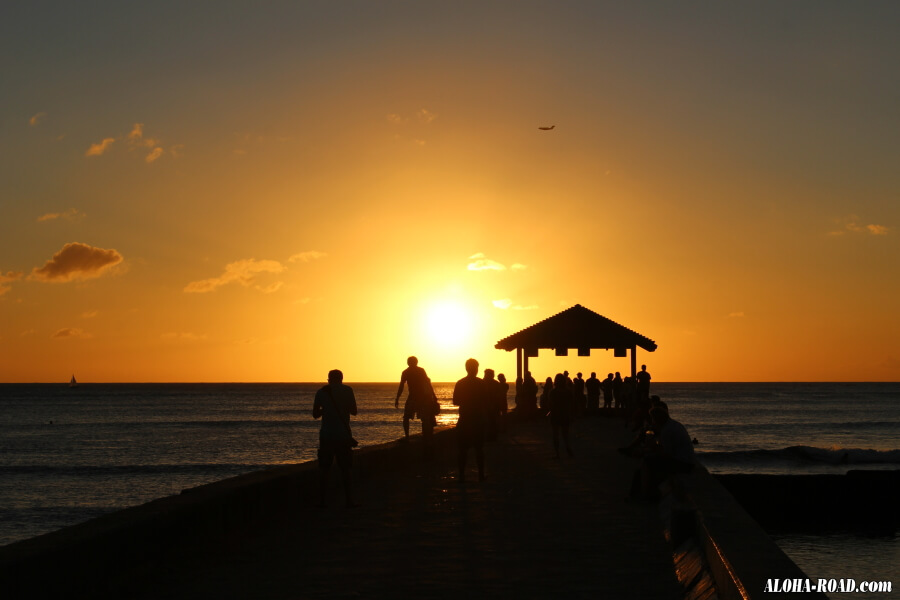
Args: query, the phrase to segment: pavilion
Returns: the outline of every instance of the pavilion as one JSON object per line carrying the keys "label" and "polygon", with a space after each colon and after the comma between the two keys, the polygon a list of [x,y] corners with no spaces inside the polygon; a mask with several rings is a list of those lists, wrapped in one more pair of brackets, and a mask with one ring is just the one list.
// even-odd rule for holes
{"label": "pavilion", "polygon": [[635,377],[637,370],[636,352],[638,347],[650,352],[656,351],[657,344],[652,340],[580,305],[576,305],[516,333],[498,341],[494,348],[510,351],[517,350],[517,379],[523,377],[528,370],[528,357],[538,357],[538,349],[555,349],[557,356],[568,356],[568,349],[577,349],[579,356],[590,356],[590,349],[613,349],[615,357],[626,357],[630,349],[631,363],[631,375]]}

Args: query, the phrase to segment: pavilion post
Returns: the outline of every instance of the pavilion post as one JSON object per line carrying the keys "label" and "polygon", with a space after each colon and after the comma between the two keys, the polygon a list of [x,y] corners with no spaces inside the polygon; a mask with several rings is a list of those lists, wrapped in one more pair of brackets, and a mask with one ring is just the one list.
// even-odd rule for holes
{"label": "pavilion post", "polygon": [[631,348],[631,374],[632,378],[636,377],[637,369],[637,365],[636,354],[637,346],[633,345]]}
{"label": "pavilion post", "polygon": [[524,377],[523,368],[523,348],[516,348],[517,364],[517,381]]}

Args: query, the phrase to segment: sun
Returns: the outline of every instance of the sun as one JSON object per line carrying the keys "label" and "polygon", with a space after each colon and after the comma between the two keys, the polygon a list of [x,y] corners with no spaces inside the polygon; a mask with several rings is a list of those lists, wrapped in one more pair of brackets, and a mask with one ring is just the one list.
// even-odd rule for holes
{"label": "sun", "polygon": [[471,313],[459,303],[448,301],[442,301],[431,306],[425,311],[424,320],[425,329],[431,344],[445,348],[456,348],[468,342],[471,337],[473,326]]}

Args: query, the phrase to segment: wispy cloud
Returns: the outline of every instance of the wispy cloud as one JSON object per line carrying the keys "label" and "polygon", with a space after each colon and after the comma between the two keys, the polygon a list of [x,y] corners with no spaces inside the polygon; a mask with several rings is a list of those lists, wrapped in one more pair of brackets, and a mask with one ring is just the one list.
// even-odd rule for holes
{"label": "wispy cloud", "polygon": [[29,120],[30,126],[35,126],[39,124],[48,114],[44,112],[39,112],[32,116]]}
{"label": "wispy cloud", "polygon": [[527,266],[523,264],[519,263],[514,263],[511,267],[512,270],[523,270],[527,269]]}
{"label": "wispy cloud", "polygon": [[0,297],[12,289],[7,284],[20,279],[24,274],[21,272],[8,271],[5,275],[0,271]]}
{"label": "wispy cloud", "polygon": [[173,341],[194,342],[204,340],[208,337],[206,334],[196,334],[192,332],[168,332],[161,335],[161,339]]}
{"label": "wispy cloud", "polygon": [[501,299],[492,301],[493,306],[499,309],[504,310],[533,310],[539,308],[537,305],[522,305],[514,304],[512,300],[508,298]]}
{"label": "wispy cloud", "polygon": [[728,314],[729,319],[730,318],[745,318],[746,314],[742,311],[735,311],[737,312],[732,312]]}
{"label": "wispy cloud", "polygon": [[64,282],[95,278],[101,276],[111,268],[123,261],[123,256],[114,249],[104,249],[77,242],[66,243],[43,267],[33,269],[28,278],[32,280],[48,282]]}
{"label": "wispy cloud", "polygon": [[73,221],[79,218],[82,218],[86,215],[73,207],[67,211],[54,213],[47,213],[37,218],[37,222],[42,222],[59,219]]}
{"label": "wispy cloud", "polygon": [[262,286],[258,285],[254,287],[259,291],[266,294],[270,294],[276,292],[282,288],[284,284],[283,280],[271,284],[267,286]]}
{"label": "wispy cloud", "polygon": [[128,136],[128,142],[132,149],[141,148],[145,149],[147,148],[151,149],[145,157],[145,161],[149,164],[154,162],[162,156],[165,152],[158,139],[150,137],[144,137],[144,123],[135,123],[131,131]]}
{"label": "wispy cloud", "polygon": [[97,310],[94,310],[90,311],[86,311],[81,314],[81,318],[85,319],[89,319],[94,318],[99,315],[99,311]]}
{"label": "wispy cloud", "polygon": [[159,147],[154,147],[150,152],[145,158],[146,163],[152,163],[162,156],[164,152],[163,148]]}
{"label": "wispy cloud", "polygon": [[246,287],[250,286],[254,281],[256,276],[261,273],[280,273],[286,269],[279,261],[270,260],[243,259],[226,265],[224,272],[220,276],[189,283],[183,290],[188,293],[204,293],[211,292],[222,286],[232,283],[236,283]]}
{"label": "wispy cloud", "polygon": [[837,222],[841,228],[830,231],[828,235],[833,236],[842,236],[848,234],[857,234],[883,236],[889,234],[890,228],[884,225],[874,224],[862,225],[857,217],[854,216]]}
{"label": "wispy cloud", "polygon": [[63,328],[56,331],[51,337],[51,339],[78,338],[89,338],[91,335],[79,328]]}
{"label": "wispy cloud", "polygon": [[467,267],[468,270],[475,271],[493,270],[498,271],[505,270],[506,266],[496,261],[489,259],[482,253],[476,253],[469,257],[470,262]]}
{"label": "wispy cloud", "polygon": [[288,259],[290,263],[301,262],[308,262],[326,257],[328,255],[326,253],[314,250],[297,253],[293,255]]}
{"label": "wispy cloud", "polygon": [[91,145],[85,153],[85,157],[99,156],[105,153],[114,142],[116,141],[115,138],[104,138],[101,142],[97,143]]}
{"label": "wispy cloud", "polygon": [[423,108],[416,112],[417,119],[424,124],[429,124],[434,121],[437,117],[437,115],[424,108]]}

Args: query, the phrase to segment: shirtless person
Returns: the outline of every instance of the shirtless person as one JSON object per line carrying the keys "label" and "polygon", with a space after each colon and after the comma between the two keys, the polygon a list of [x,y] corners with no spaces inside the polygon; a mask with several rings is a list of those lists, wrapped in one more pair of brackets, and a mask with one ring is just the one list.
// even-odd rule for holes
{"label": "shirtless person", "polygon": [[408,385],[408,394],[404,408],[403,421],[404,437],[409,438],[409,425],[410,419],[418,417],[422,422],[423,439],[427,449],[430,444],[431,435],[436,423],[436,411],[437,399],[430,381],[424,369],[418,366],[418,359],[414,356],[410,356],[407,361],[408,368],[403,371],[395,400],[395,408],[399,408],[399,400],[405,385]]}

